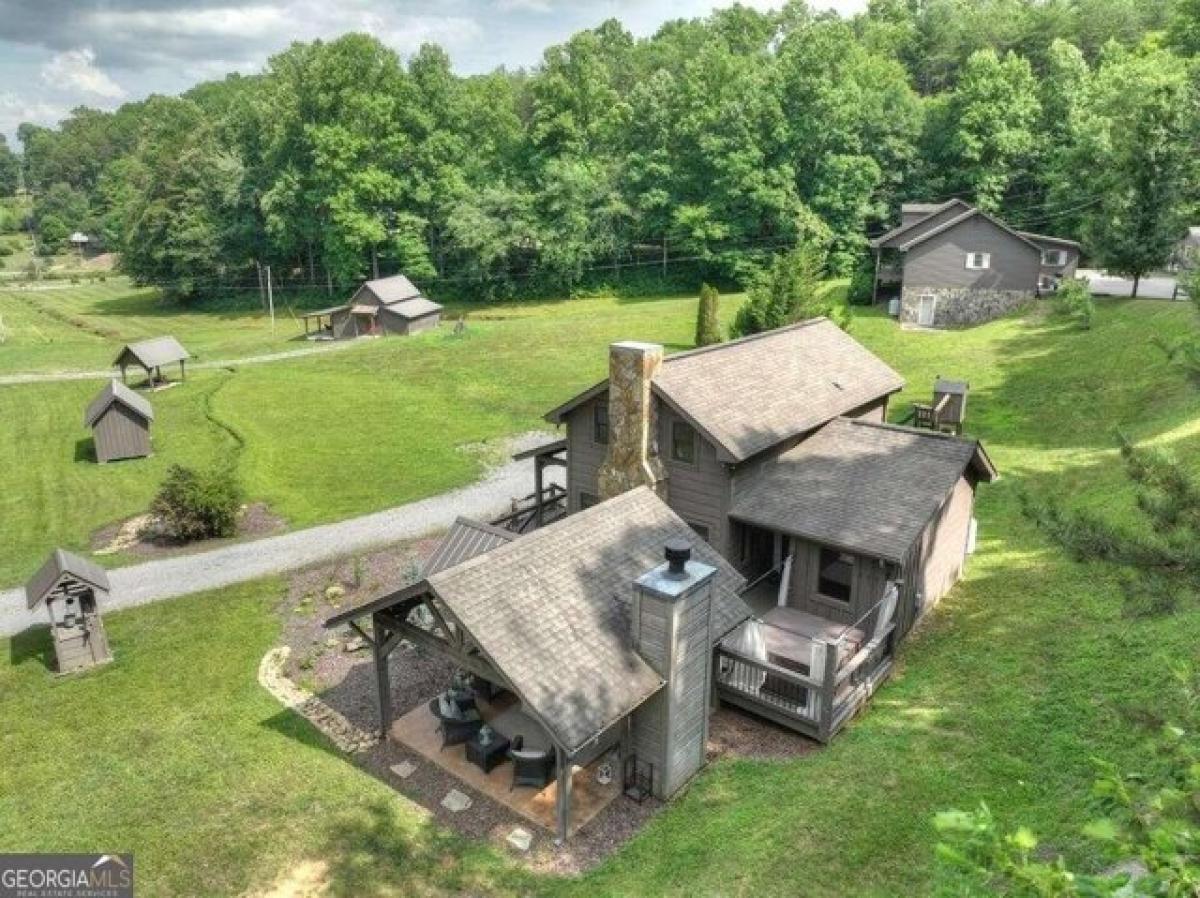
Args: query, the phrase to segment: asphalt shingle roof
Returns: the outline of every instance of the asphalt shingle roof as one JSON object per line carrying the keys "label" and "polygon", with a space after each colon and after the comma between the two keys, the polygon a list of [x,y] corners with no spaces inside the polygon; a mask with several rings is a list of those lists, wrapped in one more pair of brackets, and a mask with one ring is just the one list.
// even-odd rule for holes
{"label": "asphalt shingle roof", "polygon": [[411,320],[423,317],[441,311],[443,306],[425,298],[419,297],[387,304],[386,308],[391,312]]}
{"label": "asphalt shingle roof", "polygon": [[969,465],[976,464],[984,480],[991,480],[995,473],[977,441],[912,429],[839,418],[829,423],[795,448],[762,465],[756,475],[738,483],[729,516],[737,520],[786,532],[808,540],[900,563]]}
{"label": "asphalt shingle roof", "polygon": [[84,426],[91,427],[114,402],[123,404],[149,422],[154,419],[153,409],[149,401],[118,381],[114,380],[105,385],[89,404],[85,412]]}
{"label": "asphalt shingle roof", "polygon": [[31,609],[44,600],[49,592],[55,587],[64,575],[72,576],[106,592],[110,589],[108,577],[104,569],[89,560],[62,549],[58,547],[51,555],[44,564],[25,585],[27,607]]}
{"label": "asphalt shingle roof", "polygon": [[692,530],[649,489],[642,487],[609,500],[427,578],[434,593],[506,677],[533,712],[569,751],[577,748],[640,705],[663,685],[660,676],[633,650],[628,629],[633,580],[662,563],[664,544],[672,537],[686,537],[693,543],[693,558],[717,568],[710,636],[714,643],[751,613],[735,592],[744,582],[740,575],[708,545],[696,539]]}
{"label": "asphalt shingle roof", "polygon": [[420,291],[405,275],[397,275],[389,277],[365,281],[364,286],[384,304],[389,304],[423,296]]}
{"label": "asphalt shingle roof", "polygon": [[[895,371],[828,319],[822,317],[727,343],[668,356],[653,383],[653,390],[686,415],[716,445],[723,461],[740,462],[791,437],[796,436],[902,388],[905,380]],[[546,415],[559,424],[571,409],[607,388],[605,380]]]}

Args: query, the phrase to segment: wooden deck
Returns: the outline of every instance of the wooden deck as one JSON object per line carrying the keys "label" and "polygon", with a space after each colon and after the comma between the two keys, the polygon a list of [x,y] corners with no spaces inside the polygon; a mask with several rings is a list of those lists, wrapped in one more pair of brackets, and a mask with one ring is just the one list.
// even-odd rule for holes
{"label": "wooden deck", "polygon": [[[392,738],[442,768],[471,789],[484,795],[551,833],[556,831],[556,807],[557,785],[553,782],[541,790],[525,787],[511,788],[512,766],[506,760],[488,774],[466,760],[464,745],[441,748],[441,735],[437,731],[437,721],[426,705],[422,704],[393,723],[390,733]],[[586,767],[576,767],[573,774],[569,836],[592,819],[619,794],[619,764],[615,772],[614,781],[606,786],[598,784],[595,777],[597,762]],[[482,716],[489,721],[496,720],[498,731],[504,732],[519,713],[519,708],[502,705],[498,707],[481,705]],[[538,737],[525,734],[527,743],[537,743]]]}

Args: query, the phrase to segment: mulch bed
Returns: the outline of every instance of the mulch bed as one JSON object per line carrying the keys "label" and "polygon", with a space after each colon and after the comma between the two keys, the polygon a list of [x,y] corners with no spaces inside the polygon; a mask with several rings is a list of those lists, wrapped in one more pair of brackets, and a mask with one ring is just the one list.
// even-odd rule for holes
{"label": "mulch bed", "polygon": [[267,503],[255,502],[243,507],[239,517],[236,537],[205,540],[187,543],[161,538],[146,538],[138,537],[115,548],[113,544],[126,524],[137,523],[148,516],[142,515],[107,525],[93,532],[90,538],[90,550],[96,554],[120,554],[142,559],[149,559],[209,550],[238,541],[263,537],[282,532],[286,529],[285,519],[272,513]]}
{"label": "mulch bed", "polygon": [[[336,612],[416,581],[421,563],[436,548],[438,537],[403,543],[345,561],[316,566],[292,575],[287,594],[280,607],[284,640],[292,649],[288,675],[359,727],[373,731],[379,727],[373,665],[368,648],[347,628],[334,633],[324,628],[322,622]],[[354,756],[354,762],[402,795],[427,809],[439,822],[468,837],[487,840],[533,870],[567,875],[583,872],[597,865],[635,835],[664,805],[651,797],[641,804],[620,795],[561,847],[555,844],[554,835],[476,791],[405,746],[389,740]],[[789,758],[815,751],[817,744],[771,723],[723,706],[711,716],[708,760],[727,758]],[[395,651],[390,669],[394,716],[398,718],[447,688],[456,667],[436,652],[403,643]],[[451,813],[440,802],[452,788],[469,795],[473,804],[467,811]],[[533,835],[528,853],[509,847],[506,838],[518,826]],[[401,778],[390,769],[404,760],[413,763],[416,769],[408,778]]]}

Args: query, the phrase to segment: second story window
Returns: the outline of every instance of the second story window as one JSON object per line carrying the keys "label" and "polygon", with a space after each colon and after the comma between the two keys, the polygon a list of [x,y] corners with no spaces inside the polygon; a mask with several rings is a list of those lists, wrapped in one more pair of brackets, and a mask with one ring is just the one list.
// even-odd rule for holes
{"label": "second story window", "polygon": [[677,420],[672,422],[671,441],[671,460],[690,464],[694,464],[696,460],[696,432],[687,422]]}
{"label": "second story window", "polygon": [[1059,249],[1045,250],[1042,253],[1042,265],[1048,267],[1061,267],[1067,265],[1067,251]]}
{"label": "second story window", "polygon": [[598,444],[608,444],[609,440],[609,430],[608,407],[607,402],[602,401],[597,403],[593,407],[593,441]]}
{"label": "second story window", "polygon": [[990,268],[990,253],[978,252],[969,252],[966,257],[966,268],[972,270],[985,270]]}

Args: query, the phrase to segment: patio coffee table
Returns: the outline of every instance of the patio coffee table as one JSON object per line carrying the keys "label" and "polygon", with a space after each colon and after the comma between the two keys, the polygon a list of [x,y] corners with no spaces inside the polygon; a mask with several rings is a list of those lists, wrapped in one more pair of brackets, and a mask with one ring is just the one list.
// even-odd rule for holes
{"label": "patio coffee table", "polygon": [[478,733],[466,743],[466,757],[469,762],[474,764],[486,773],[489,773],[505,759],[510,745],[510,739],[498,733],[493,733],[492,740],[485,745],[480,742]]}

